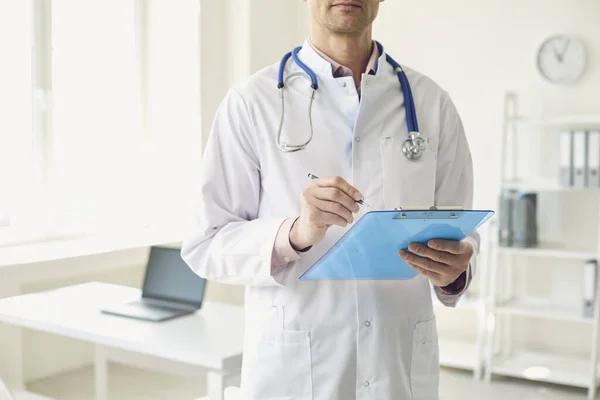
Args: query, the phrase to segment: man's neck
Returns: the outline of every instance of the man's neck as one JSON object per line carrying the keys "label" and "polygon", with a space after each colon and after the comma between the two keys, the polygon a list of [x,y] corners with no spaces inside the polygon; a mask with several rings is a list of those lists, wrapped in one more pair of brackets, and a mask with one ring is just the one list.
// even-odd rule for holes
{"label": "man's neck", "polygon": [[366,70],[372,51],[372,47],[373,43],[370,29],[357,36],[334,36],[329,33],[325,33],[316,29],[311,30],[310,40],[313,45],[329,57],[338,63],[352,69],[355,82],[359,86],[362,73]]}

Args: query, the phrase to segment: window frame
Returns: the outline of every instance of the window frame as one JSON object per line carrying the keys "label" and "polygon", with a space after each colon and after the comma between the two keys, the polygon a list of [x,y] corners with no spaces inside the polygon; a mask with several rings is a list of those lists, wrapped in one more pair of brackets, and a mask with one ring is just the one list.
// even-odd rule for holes
{"label": "window frame", "polygon": [[[0,247],[82,236],[86,234],[85,232],[66,234],[60,232],[48,216],[53,210],[46,200],[50,191],[54,174],[52,168],[53,110],[52,10],[53,0],[30,0],[32,7],[32,64],[31,68],[32,78],[33,139],[32,150],[33,195],[37,200],[34,209],[27,211],[30,216],[22,225],[9,225],[0,231]],[[149,49],[151,0],[132,0],[135,12],[135,39],[139,95],[138,96],[141,109],[142,151],[146,154],[150,144],[148,107],[149,77]],[[149,227],[152,221],[148,219],[141,228]]]}

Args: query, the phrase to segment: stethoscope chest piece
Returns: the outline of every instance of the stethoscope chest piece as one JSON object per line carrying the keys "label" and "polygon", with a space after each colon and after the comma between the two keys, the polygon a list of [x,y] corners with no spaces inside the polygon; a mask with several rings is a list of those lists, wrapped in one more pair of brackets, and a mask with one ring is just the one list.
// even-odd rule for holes
{"label": "stethoscope chest piece", "polygon": [[422,156],[427,147],[426,140],[422,137],[421,137],[419,132],[410,132],[409,139],[406,140],[403,145],[402,148],[403,153],[408,160],[414,161],[419,160]]}

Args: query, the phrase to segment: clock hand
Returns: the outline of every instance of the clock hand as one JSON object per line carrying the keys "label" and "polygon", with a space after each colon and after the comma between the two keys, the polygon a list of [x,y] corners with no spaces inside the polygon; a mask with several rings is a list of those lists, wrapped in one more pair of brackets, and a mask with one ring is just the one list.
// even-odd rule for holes
{"label": "clock hand", "polygon": [[555,46],[552,46],[553,52],[555,56],[560,63],[562,63],[563,59],[563,58]]}
{"label": "clock hand", "polygon": [[569,46],[571,41],[569,40],[568,39],[561,54],[561,63],[563,58],[564,60],[564,57]]}

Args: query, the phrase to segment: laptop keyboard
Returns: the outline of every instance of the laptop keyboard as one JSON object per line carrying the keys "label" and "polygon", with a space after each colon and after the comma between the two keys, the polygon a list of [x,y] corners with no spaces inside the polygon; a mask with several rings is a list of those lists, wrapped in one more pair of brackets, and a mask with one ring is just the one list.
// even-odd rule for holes
{"label": "laptop keyboard", "polygon": [[145,302],[139,301],[136,301],[129,304],[138,308],[149,310],[162,310],[170,312],[178,312],[182,311],[182,310],[175,308],[153,304],[150,304]]}

